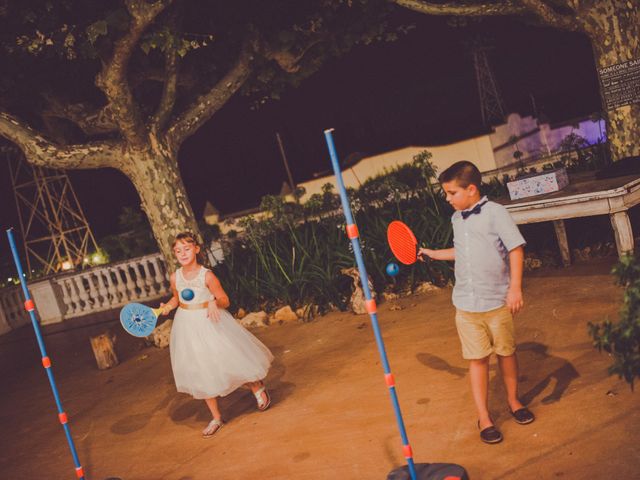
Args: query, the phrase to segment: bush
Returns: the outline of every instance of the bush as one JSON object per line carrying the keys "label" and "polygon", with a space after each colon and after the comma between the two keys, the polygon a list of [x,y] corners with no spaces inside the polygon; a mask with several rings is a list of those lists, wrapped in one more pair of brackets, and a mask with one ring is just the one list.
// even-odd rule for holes
{"label": "bush", "polygon": [[[351,279],[341,274],[341,269],[356,266],[351,244],[345,233],[345,221],[339,199],[331,184],[325,184],[322,194],[314,195],[303,205],[274,196],[264,197],[261,207],[269,215],[259,221],[252,217],[242,220],[243,234],[235,239],[223,238],[225,261],[214,269],[236,305],[248,309],[272,309],[285,303],[297,307],[311,304],[318,305],[321,311],[333,308],[345,309],[352,290]],[[385,275],[387,262],[394,261],[386,240],[386,227],[391,220],[399,219],[410,225],[419,240],[434,248],[451,247],[452,231],[449,218],[451,211],[436,182],[436,171],[429,161],[430,153],[424,152],[414,157],[413,163],[396,168],[365,182],[359,190],[349,192],[353,213],[360,232],[361,246],[369,274],[378,292],[387,288],[410,289],[419,283],[429,281],[439,285],[446,284],[453,276],[451,265],[442,262],[419,264],[402,268],[400,274],[392,279]]]}
{"label": "bush", "polygon": [[616,278],[617,283],[625,288],[623,304],[620,315],[620,319],[616,324],[608,320],[598,324],[589,323],[590,334],[594,340],[594,346],[611,354],[613,358],[613,364],[609,369],[610,374],[616,374],[627,382],[633,391],[635,379],[640,376],[640,256],[627,255],[615,266],[612,273]]}

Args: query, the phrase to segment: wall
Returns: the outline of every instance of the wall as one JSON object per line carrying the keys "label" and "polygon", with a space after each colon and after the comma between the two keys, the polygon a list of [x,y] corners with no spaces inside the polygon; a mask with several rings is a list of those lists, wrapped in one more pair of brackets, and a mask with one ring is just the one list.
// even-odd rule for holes
{"label": "wall", "polygon": [[[432,155],[432,162],[440,172],[458,160],[468,160],[474,162],[481,171],[494,170],[497,166],[494,161],[492,147],[489,137],[486,135],[446,145],[438,146],[413,146],[361,159],[358,163],[344,170],[343,175],[344,182],[346,187],[358,188],[366,180],[381,174],[400,165],[412,162],[414,156],[427,149]],[[306,201],[313,194],[322,192],[322,186],[327,183],[332,183],[337,188],[334,175],[330,175],[301,183],[297,185],[306,189],[306,193],[301,200]]]}

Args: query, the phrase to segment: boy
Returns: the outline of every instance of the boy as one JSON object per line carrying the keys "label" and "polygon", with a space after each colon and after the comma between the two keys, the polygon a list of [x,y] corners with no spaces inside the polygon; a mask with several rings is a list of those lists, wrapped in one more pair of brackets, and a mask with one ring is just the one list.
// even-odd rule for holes
{"label": "boy", "polygon": [[477,410],[481,441],[488,443],[499,443],[503,438],[501,433],[495,426],[488,411],[488,393],[489,361],[491,353],[496,353],[507,394],[508,404],[512,415],[518,424],[532,423],[536,417],[518,400],[517,385],[518,372],[512,316],[523,308],[522,280],[524,248],[525,241],[507,210],[502,206],[480,196],[481,174],[473,163],[461,160],[444,171],[438,177],[447,199],[456,211],[452,217],[454,240],[454,248],[437,250],[422,248],[418,253],[435,260],[455,261],[455,283],[452,298],[456,311],[456,325],[462,346],[463,358],[468,359],[472,393]]}

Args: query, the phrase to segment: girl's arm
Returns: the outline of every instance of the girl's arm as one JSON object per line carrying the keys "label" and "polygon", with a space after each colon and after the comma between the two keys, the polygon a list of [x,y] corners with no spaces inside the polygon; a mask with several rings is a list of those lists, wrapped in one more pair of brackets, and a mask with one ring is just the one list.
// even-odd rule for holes
{"label": "girl's arm", "polygon": [[209,302],[208,311],[209,318],[217,322],[220,317],[219,308],[225,309],[229,307],[230,301],[219,280],[211,271],[206,271],[205,284],[214,297],[214,301]]}
{"label": "girl's arm", "polygon": [[175,272],[170,275],[170,287],[173,294],[170,300],[166,303],[160,303],[160,308],[162,309],[161,314],[166,315],[172,310],[178,307],[179,303],[178,294],[175,283]]}
{"label": "girl's arm", "polygon": [[513,315],[522,309],[524,305],[522,290],[523,262],[524,262],[524,248],[520,246],[513,249],[509,252],[510,276],[510,282],[509,287],[505,301]]}
{"label": "girl's arm", "polygon": [[455,248],[443,249],[435,250],[424,248],[420,248],[418,254],[420,256],[426,256],[434,260],[451,261],[455,261]]}

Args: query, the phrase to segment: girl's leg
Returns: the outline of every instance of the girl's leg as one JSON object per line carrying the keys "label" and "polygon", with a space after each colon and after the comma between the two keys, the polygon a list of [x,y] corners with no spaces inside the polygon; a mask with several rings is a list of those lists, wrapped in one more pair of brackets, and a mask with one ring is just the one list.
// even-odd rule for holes
{"label": "girl's leg", "polygon": [[221,421],[221,415],[220,411],[218,407],[217,397],[211,397],[213,398],[209,398],[205,399],[205,402],[211,413],[214,419],[217,420]]}
{"label": "girl's leg", "polygon": [[507,401],[512,412],[514,412],[524,407],[523,406],[518,397],[518,366],[516,354],[514,354],[507,356],[498,355],[498,362],[502,375],[507,395]]}
{"label": "girl's leg", "polygon": [[488,408],[488,390],[489,362],[490,356],[480,359],[474,359],[470,360],[469,368],[472,393],[478,414],[479,426],[481,430],[493,425],[493,421],[491,420]]}
{"label": "girl's leg", "polygon": [[249,388],[255,396],[261,388],[265,388],[260,394],[262,405],[266,405],[270,400],[263,381],[259,381],[249,382],[244,385]]}
{"label": "girl's leg", "polygon": [[223,425],[220,411],[218,407],[217,397],[215,397],[205,399],[205,402],[211,413],[213,418],[205,428],[202,432],[202,437],[207,438],[212,437]]}

